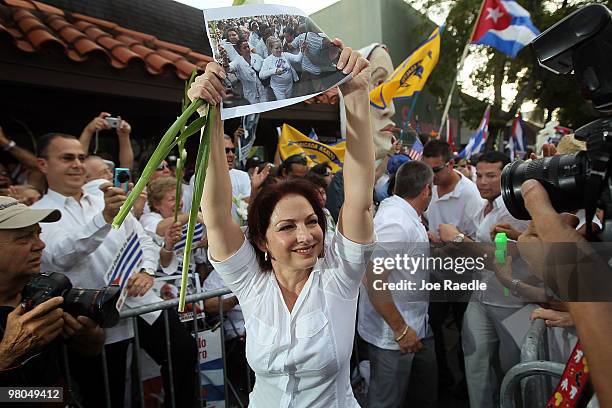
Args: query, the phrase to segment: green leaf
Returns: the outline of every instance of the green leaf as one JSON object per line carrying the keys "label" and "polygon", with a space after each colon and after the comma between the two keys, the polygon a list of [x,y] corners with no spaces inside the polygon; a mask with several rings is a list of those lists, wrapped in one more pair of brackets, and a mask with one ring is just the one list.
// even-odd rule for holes
{"label": "green leaf", "polygon": [[126,202],[124,203],[115,217],[112,224],[113,228],[119,228],[129,213],[135,202],[146,186],[156,168],[170,152],[177,142],[176,136],[183,127],[189,118],[196,112],[198,108],[205,104],[205,101],[201,99],[195,99],[166,132],[160,141],[158,145],[144,169],[139,179],[127,198]]}
{"label": "green leaf", "polygon": [[174,218],[174,222],[176,223],[180,209],[182,185],[185,163],[186,163],[187,153],[184,147],[186,140],[184,139],[179,139],[178,145],[179,157],[177,161],[177,165],[175,173],[176,181],[175,197]]}
{"label": "green leaf", "polygon": [[199,131],[206,123],[207,117],[205,116],[201,116],[203,117],[199,117],[192,122],[189,126],[182,131],[179,137],[179,139],[183,139],[183,140]]}
{"label": "green leaf", "polygon": [[193,237],[202,196],[208,166],[212,129],[216,114],[219,114],[218,109],[209,109],[206,123],[201,133],[200,140],[196,162],[196,167],[194,189],[189,217],[186,242],[183,259],[184,259],[183,266],[179,299],[179,312],[184,312],[187,283],[189,270],[189,257],[191,250]]}
{"label": "green leaf", "polygon": [[184,93],[182,101],[182,113],[186,110],[190,103],[190,100],[187,95],[187,92],[194,81],[197,75],[197,69],[194,69],[189,79],[185,82]]}

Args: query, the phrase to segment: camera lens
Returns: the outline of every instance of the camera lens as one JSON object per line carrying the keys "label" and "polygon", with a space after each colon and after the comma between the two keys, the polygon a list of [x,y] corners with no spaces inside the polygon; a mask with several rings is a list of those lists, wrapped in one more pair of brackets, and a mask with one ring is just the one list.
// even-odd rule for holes
{"label": "camera lens", "polygon": [[119,320],[119,313],[116,307],[116,304],[120,294],[120,290],[119,286],[109,286],[98,290],[77,288],[72,289],[65,294],[64,307],[65,311],[76,317],[80,315],[86,316],[97,322],[100,326],[106,328],[115,326]]}
{"label": "camera lens", "polygon": [[120,183],[125,183],[125,182],[129,181],[130,177],[127,171],[121,171],[117,174],[117,178]]}
{"label": "camera lens", "polygon": [[521,187],[524,182],[530,179],[538,180],[548,192],[552,204],[557,212],[570,212],[584,207],[584,190],[589,166],[585,151],[572,155],[554,156],[526,162],[522,161],[516,161],[507,165],[502,172],[501,181],[501,191],[504,202],[511,215],[518,219],[527,220],[532,219],[525,207],[521,191]]}

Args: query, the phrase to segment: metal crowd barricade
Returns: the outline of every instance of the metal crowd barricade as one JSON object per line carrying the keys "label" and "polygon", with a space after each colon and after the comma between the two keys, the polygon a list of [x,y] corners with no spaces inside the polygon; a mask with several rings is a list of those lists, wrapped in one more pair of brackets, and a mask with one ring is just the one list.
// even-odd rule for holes
{"label": "metal crowd barricade", "polygon": [[[131,319],[134,327],[133,349],[134,347],[133,360],[137,367],[137,376],[136,381],[138,388],[140,407],[145,408],[145,402],[143,386],[141,379],[141,364],[138,351],[140,349],[137,323],[136,318],[140,315],[161,310],[164,321],[164,328],[169,369],[168,377],[169,390],[165,390],[164,400],[169,401],[172,408],[182,408],[175,407],[173,370],[171,358],[171,347],[167,309],[178,307],[179,299],[172,299],[144,306],[124,310],[121,314],[121,319]],[[235,395],[239,405],[243,407],[242,401],[228,378],[226,364],[225,335],[222,296],[231,293],[228,288],[220,289],[186,296],[186,304],[192,304],[194,312],[192,321],[193,325],[192,331],[197,341],[198,337],[198,319],[202,317],[195,312],[195,303],[208,299],[218,297],[219,301],[220,329],[225,399],[227,407],[230,390]],[[106,358],[103,353],[104,382],[106,401],[106,406],[110,408],[109,374],[106,369]],[[206,407],[205,402],[202,398],[202,376],[200,370],[200,363],[198,358],[197,368],[198,376],[198,398],[200,407]],[[245,374],[250,379],[248,368]],[[248,383],[250,388],[250,380]]]}
{"label": "metal crowd barricade", "polygon": [[521,362],[508,371],[503,380],[500,393],[500,408],[510,408],[514,407],[516,389],[519,385],[522,393],[520,393],[524,408],[543,407],[546,403],[552,389],[552,377],[560,377],[564,367],[563,364],[548,361],[550,357],[548,346],[548,331],[543,319],[535,319],[532,323],[521,348]]}

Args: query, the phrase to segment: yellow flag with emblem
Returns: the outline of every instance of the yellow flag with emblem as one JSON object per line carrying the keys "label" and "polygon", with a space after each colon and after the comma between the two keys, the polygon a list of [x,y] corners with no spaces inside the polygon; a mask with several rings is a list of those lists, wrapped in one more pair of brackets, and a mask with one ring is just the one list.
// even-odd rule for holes
{"label": "yellow flag with emblem", "polygon": [[441,36],[441,28],[437,26],[424,44],[423,44],[400,65],[386,81],[374,89],[370,93],[370,101],[372,106],[380,109],[384,109],[390,104],[393,99],[412,97],[416,93],[422,90],[428,78],[439,60]]}
{"label": "yellow flag with emblem", "polygon": [[319,163],[328,162],[335,173],[342,167],[344,159],[346,144],[345,140],[335,145],[327,145],[314,140],[310,138],[291,126],[284,124],[282,128],[278,143],[279,151],[282,161],[290,156],[298,154],[303,154],[307,159],[309,167]]}

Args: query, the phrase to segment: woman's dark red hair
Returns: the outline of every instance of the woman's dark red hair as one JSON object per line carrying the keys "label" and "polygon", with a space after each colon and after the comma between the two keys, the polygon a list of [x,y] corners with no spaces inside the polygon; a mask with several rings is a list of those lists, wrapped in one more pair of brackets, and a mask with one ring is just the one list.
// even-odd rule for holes
{"label": "woman's dark red hair", "polygon": [[315,186],[310,182],[306,180],[298,178],[284,179],[278,182],[264,186],[249,205],[248,214],[248,230],[249,238],[255,250],[258,263],[264,272],[272,269],[271,261],[265,259],[264,252],[259,249],[257,242],[261,243],[266,242],[266,232],[269,226],[271,216],[278,202],[284,197],[291,194],[303,196],[309,203],[312,207],[318,219],[318,223],[323,232],[323,237],[325,237],[326,227],[326,217],[322,207],[319,201],[319,196]]}

